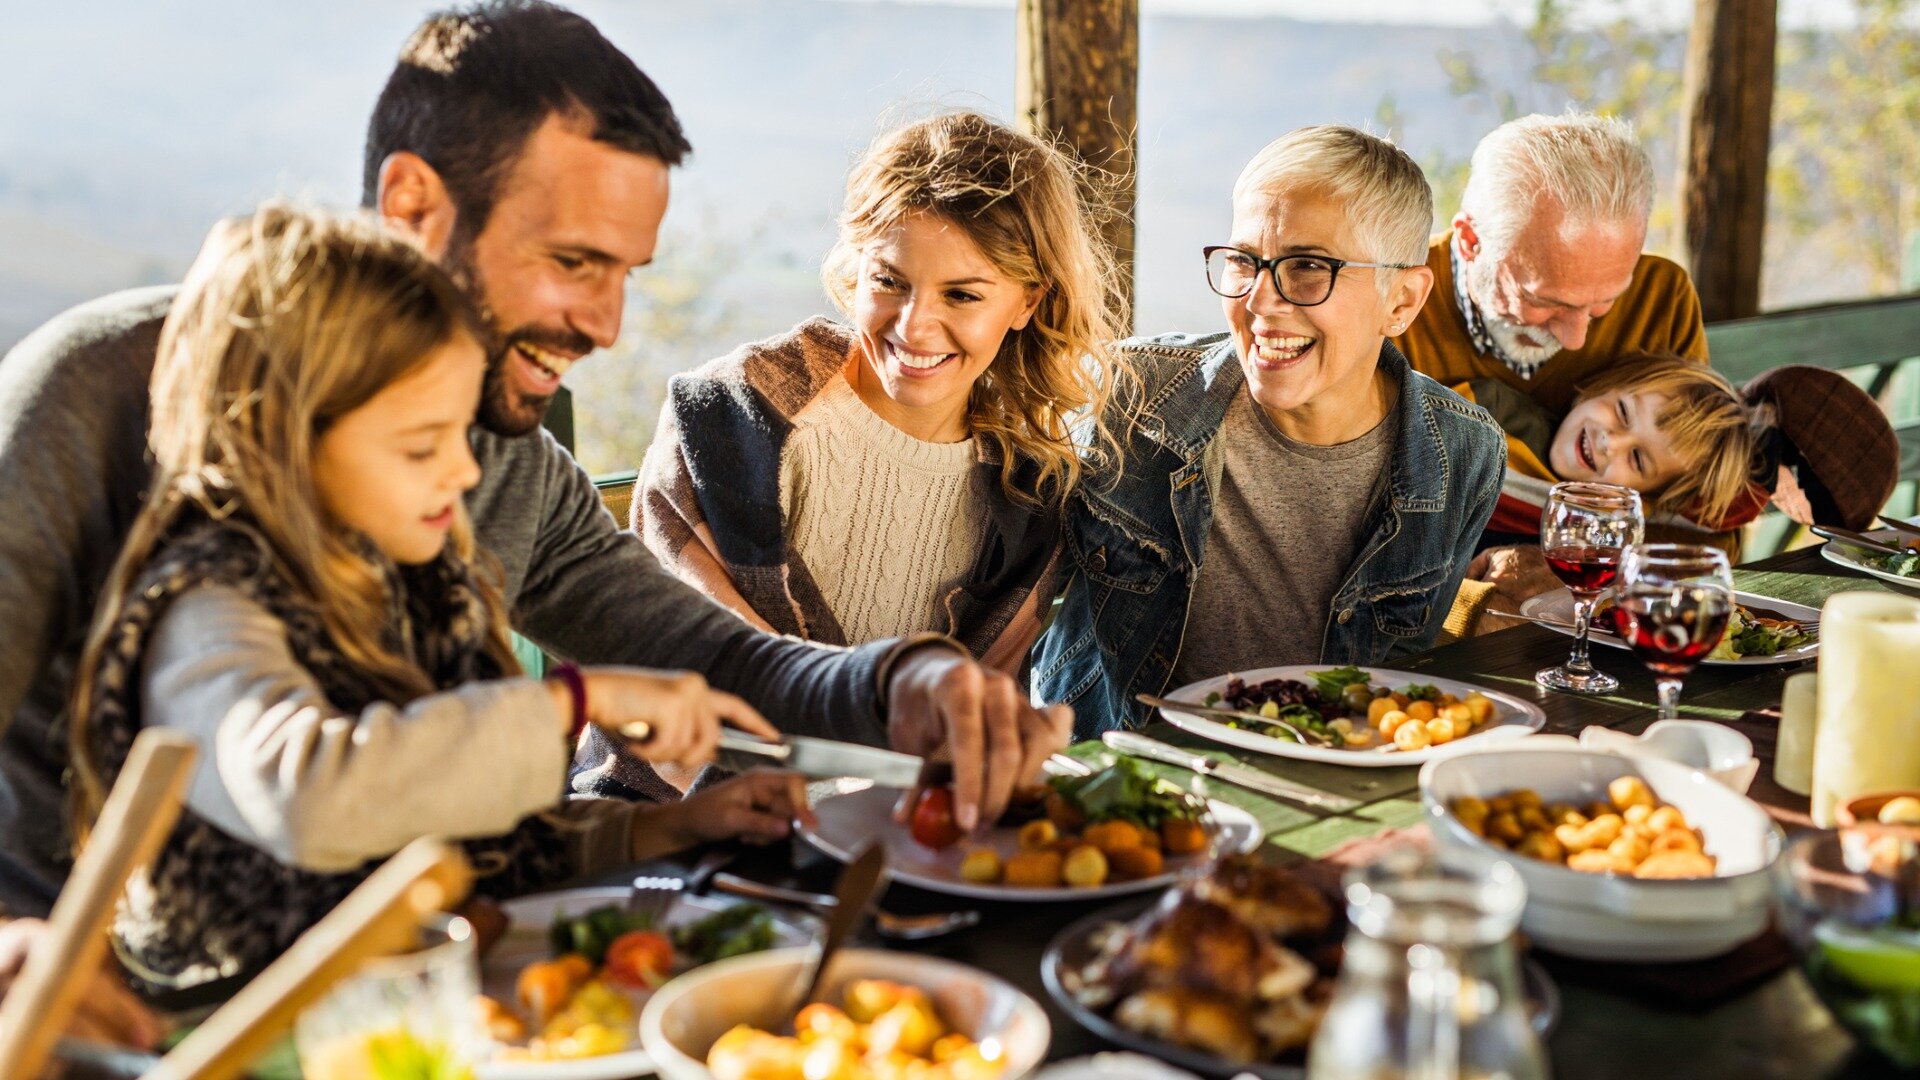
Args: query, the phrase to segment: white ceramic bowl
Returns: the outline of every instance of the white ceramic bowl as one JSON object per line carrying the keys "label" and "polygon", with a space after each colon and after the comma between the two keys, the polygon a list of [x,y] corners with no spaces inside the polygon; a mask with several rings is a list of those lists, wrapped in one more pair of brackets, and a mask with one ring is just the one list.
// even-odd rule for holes
{"label": "white ceramic bowl", "polygon": [[[1767,869],[1781,851],[1781,834],[1758,805],[1701,772],[1666,760],[1551,747],[1522,748],[1437,760],[1421,770],[1421,792],[1437,854],[1445,864],[1473,870],[1504,860],[1516,867],[1529,892],[1521,927],[1540,946],[1571,956],[1603,960],[1670,961],[1697,959],[1723,954],[1764,930],[1771,906]],[[1662,802],[1676,806],[1702,835],[1706,852],[1717,858],[1717,877],[1685,880],[1646,880],[1586,873],[1505,851],[1472,834],[1447,808],[1461,796],[1488,798],[1522,788],[1534,789],[1547,802],[1585,803],[1606,798],[1608,782],[1625,775],[1639,775]]]}
{"label": "white ceramic bowl", "polygon": [[[716,1039],[740,1022],[768,1029],[783,1019],[775,1014],[790,997],[811,948],[787,948],[743,956],[700,967],[665,984],[649,1000],[640,1017],[641,1038],[660,1075],[671,1080],[713,1080],[704,1059]],[[998,1039],[1007,1060],[1005,1080],[1023,1078],[1042,1062],[1051,1039],[1047,1015],[1033,999],[1001,979],[954,961],[908,953],[851,949],[840,951],[822,984],[821,999],[839,1002],[843,985],[860,977],[885,979],[926,989],[945,1023],[976,1041]]]}
{"label": "white ceramic bowl", "polygon": [[1633,756],[1653,757],[1674,762],[1706,773],[1735,791],[1743,793],[1750,787],[1759,767],[1751,742],[1745,735],[1730,727],[1712,722],[1676,719],[1658,721],[1637,736],[1598,726],[1587,727],[1578,739],[1583,748]]}

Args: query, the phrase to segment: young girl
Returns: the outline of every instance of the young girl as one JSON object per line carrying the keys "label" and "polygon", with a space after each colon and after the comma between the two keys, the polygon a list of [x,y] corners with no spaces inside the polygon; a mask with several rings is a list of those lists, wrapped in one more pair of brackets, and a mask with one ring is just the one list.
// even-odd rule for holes
{"label": "young girl", "polygon": [[176,986],[258,971],[356,886],[381,859],[422,834],[462,837],[489,894],[514,893],[732,830],[742,806],[767,808],[743,822],[763,836],[779,834],[793,807],[791,777],[751,776],[697,804],[643,820],[633,806],[589,801],[560,806],[571,739],[583,725],[651,725],[641,755],[692,764],[710,757],[720,720],[769,736],[774,732],[750,707],[690,676],[633,669],[568,670],[552,681],[517,678],[500,601],[472,546],[461,498],[479,477],[466,437],[480,397],[485,358],[458,292],[422,255],[367,223],[272,206],[215,228],[170,309],[152,379],[154,482],[107,588],[76,685],[71,738],[79,832],[92,819],[142,724],[190,732],[203,749],[181,822],[152,866],[135,874],[115,927],[123,959],[148,982]]}
{"label": "young girl", "polygon": [[1753,519],[1765,505],[1768,494],[1749,482],[1754,443],[1753,418],[1736,389],[1708,366],[1676,356],[1641,355],[1623,358],[1579,388],[1572,410],[1557,422],[1536,405],[1497,380],[1474,380],[1456,389],[1490,410],[1508,435],[1507,471],[1486,543],[1538,543],[1540,517],[1553,483],[1575,480],[1606,482],[1641,491],[1649,523],[1722,533]]}
{"label": "young girl", "polygon": [[815,319],[674,379],[656,438],[643,465],[633,514],[651,549],[682,575],[762,628],[830,643],[853,643],[922,631],[952,634],[982,661],[1010,672],[1021,666],[1052,595],[1058,508],[1082,469],[1068,425],[1078,413],[1097,415],[1115,376],[1106,348],[1118,325],[1110,255],[1089,232],[1073,168],[1061,151],[975,113],[955,112],[912,123],[876,140],[852,171],[836,244],[823,266],[824,287],[848,322]]}

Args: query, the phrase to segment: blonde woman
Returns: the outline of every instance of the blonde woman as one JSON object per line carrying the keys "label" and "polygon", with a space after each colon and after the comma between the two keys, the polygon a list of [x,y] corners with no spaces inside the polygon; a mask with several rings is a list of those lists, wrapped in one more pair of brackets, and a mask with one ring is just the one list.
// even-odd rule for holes
{"label": "blonde woman", "polygon": [[660,427],[642,468],[633,521],[657,555],[687,579],[764,629],[837,645],[924,631],[952,635],[985,664],[1011,673],[1021,666],[1053,593],[1059,509],[1082,472],[1069,424],[1080,414],[1098,415],[1116,375],[1106,347],[1116,326],[1110,255],[1089,232],[1073,168],[1054,147],[973,112],[955,112],[912,123],[879,138],[851,171],[838,239],[822,271],[825,287],[847,322],[817,318],[674,379]]}
{"label": "blonde woman", "polygon": [[1499,493],[1503,464],[1501,431],[1488,414],[1411,368],[1388,338],[1402,332],[1426,302],[1434,276],[1419,260],[1432,222],[1432,192],[1417,163],[1393,144],[1349,127],[1301,128],[1267,145],[1243,170],[1232,192],[1232,232],[1205,249],[1205,285],[1220,297],[1224,332],[1135,339],[1116,348],[1139,368],[1146,408],[1128,431],[1122,472],[1099,475],[1071,498],[1064,535],[1076,571],[1034,660],[1041,694],[1074,705],[1079,738],[1140,725],[1150,717],[1136,695],[1249,668],[1296,664],[1377,664],[1432,643]]}
{"label": "blonde woman", "polygon": [[480,476],[468,440],[485,370],[484,354],[457,290],[413,248],[370,223],[273,206],[216,228],[187,277],[164,328],[153,378],[155,481],[108,585],[76,682],[71,736],[78,830],[83,833],[143,724],[191,734],[204,747],[182,820],[154,864],[136,873],[115,928],[122,958],[147,981],[178,986],[258,971],[358,884],[379,860],[422,834],[463,837],[488,893],[511,894],[704,839],[783,836],[798,791],[792,776],[755,775],[672,809],[561,802],[570,748],[583,726],[649,721],[654,734],[636,753],[691,765],[709,758],[722,720],[768,736],[775,732],[747,705],[683,673],[569,668],[553,680],[517,678],[497,588],[477,564],[462,499]]}

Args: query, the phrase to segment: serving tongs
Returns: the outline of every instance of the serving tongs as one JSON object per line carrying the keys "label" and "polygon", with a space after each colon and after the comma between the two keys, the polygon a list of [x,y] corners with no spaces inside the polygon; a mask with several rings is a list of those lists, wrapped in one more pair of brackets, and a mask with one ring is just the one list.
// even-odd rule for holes
{"label": "serving tongs", "polygon": [[1208,718],[1223,718],[1243,720],[1281,728],[1293,733],[1301,744],[1316,747],[1333,747],[1334,741],[1329,737],[1281,718],[1270,717],[1256,711],[1181,701],[1140,693],[1135,698],[1142,703],[1165,710]]}

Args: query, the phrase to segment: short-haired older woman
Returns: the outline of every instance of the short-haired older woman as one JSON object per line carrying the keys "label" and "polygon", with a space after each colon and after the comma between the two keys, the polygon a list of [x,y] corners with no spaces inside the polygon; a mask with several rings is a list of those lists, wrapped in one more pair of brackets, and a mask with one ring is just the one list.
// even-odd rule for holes
{"label": "short-haired older woman", "polygon": [[1137,409],[1119,461],[1102,467],[1072,493],[1065,532],[1073,573],[1060,613],[1037,648],[1035,664],[1042,696],[1074,705],[1078,738],[1145,721],[1134,694],[1257,666],[1304,663],[1374,663],[1432,642],[1497,499],[1504,465],[1504,436],[1488,414],[1412,369],[1386,337],[1401,331],[1425,303],[1434,278],[1423,262],[1433,212],[1431,190],[1415,161],[1392,144],[1346,126],[1300,128],[1267,146],[1248,164],[1233,189],[1233,229],[1227,244],[1207,248],[1208,283],[1221,298],[1228,331],[1130,340],[1117,347],[1142,377],[1142,397],[1117,407]]}

